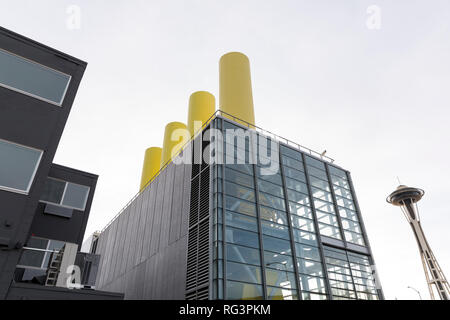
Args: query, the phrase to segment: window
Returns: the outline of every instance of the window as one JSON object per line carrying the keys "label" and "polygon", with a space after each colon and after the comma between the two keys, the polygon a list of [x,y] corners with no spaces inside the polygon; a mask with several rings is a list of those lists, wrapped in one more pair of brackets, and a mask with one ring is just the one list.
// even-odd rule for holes
{"label": "window", "polygon": [[26,246],[25,246],[18,264],[18,267],[23,267],[37,269],[41,269],[46,270],[48,266],[51,256],[54,252],[58,252],[64,247],[65,243],[60,241],[44,239],[43,238],[31,237],[28,242]]}
{"label": "window", "polygon": [[227,295],[226,299],[233,300],[262,300],[263,298],[262,285],[256,285],[245,283],[233,281],[226,281]]}
{"label": "window", "polygon": [[285,212],[270,208],[262,206],[260,206],[260,215],[261,219],[267,220],[273,222],[280,224],[287,225],[288,221],[287,220],[287,216]]}
{"label": "window", "polygon": [[259,248],[259,242],[258,235],[255,233],[237,229],[227,227],[226,232],[226,241],[229,243],[235,244],[252,247],[255,248]]}
{"label": "window", "polygon": [[255,204],[247,201],[236,198],[229,196],[225,196],[225,201],[226,209],[248,215],[255,216],[256,216],[256,208]]}
{"label": "window", "polygon": [[289,237],[289,232],[287,226],[285,226],[274,223],[267,221],[261,221],[262,233],[268,235],[279,238],[281,238],[289,240],[290,236]]}
{"label": "window", "polygon": [[278,210],[285,210],[285,203],[283,199],[276,197],[260,192],[259,195],[259,200],[262,205],[266,206],[271,207]]}
{"label": "window", "polygon": [[264,235],[263,236],[263,241],[264,249],[270,251],[281,254],[290,254],[291,252],[291,246],[289,241],[284,240],[271,237]]}
{"label": "window", "polygon": [[61,106],[71,79],[71,76],[49,68],[37,63],[0,49],[0,86],[28,95],[33,97],[56,105]]}
{"label": "window", "polygon": [[237,198],[242,199],[249,201],[255,201],[255,197],[254,192],[253,190],[233,183],[227,182],[225,184],[225,193],[232,196]]}
{"label": "window", "polygon": [[232,280],[249,282],[258,284],[262,284],[261,268],[259,267],[243,264],[231,262],[228,262],[226,266],[227,279]]}
{"label": "window", "polygon": [[267,287],[267,299],[270,300],[298,300],[298,298],[296,290],[291,290],[288,288],[281,288]]}
{"label": "window", "polygon": [[42,157],[43,151],[20,145],[3,140],[0,140],[0,189],[19,193],[28,194],[32,184],[40,162]]}
{"label": "window", "polygon": [[266,268],[276,269],[280,270],[289,271],[294,271],[294,268],[293,261],[292,257],[288,255],[284,255],[272,252],[265,251],[264,254],[264,259]]}
{"label": "window", "polygon": [[309,259],[317,261],[321,261],[320,256],[318,248],[302,244],[297,243],[295,244],[296,248],[296,253],[298,258],[299,257],[305,259]]}
{"label": "window", "polygon": [[237,213],[233,213],[228,211],[227,210],[225,214],[226,220],[226,225],[229,226],[233,227],[247,230],[255,232],[258,232],[257,223],[256,219],[252,217],[246,215],[242,215]]}
{"label": "window", "polygon": [[242,263],[256,265],[260,265],[260,254],[259,250],[249,248],[245,247],[228,244],[226,245],[227,255],[227,260]]}
{"label": "window", "polygon": [[297,287],[295,279],[295,274],[290,272],[280,270],[270,269],[266,269],[265,276],[266,274],[266,281],[268,286],[276,287],[280,287],[288,289],[296,289]]}
{"label": "window", "polygon": [[87,201],[90,189],[89,187],[76,184],[48,177],[46,182],[43,194],[40,201],[42,202],[54,204],[65,207],[77,210],[84,211]]}

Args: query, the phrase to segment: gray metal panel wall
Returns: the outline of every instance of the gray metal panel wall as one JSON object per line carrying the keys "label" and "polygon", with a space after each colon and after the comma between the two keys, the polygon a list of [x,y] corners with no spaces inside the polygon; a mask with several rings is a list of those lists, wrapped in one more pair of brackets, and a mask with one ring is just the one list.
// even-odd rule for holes
{"label": "gray metal panel wall", "polygon": [[125,299],[184,299],[185,287],[187,234],[190,192],[191,165],[176,165],[172,163],[140,194],[125,209],[101,234],[99,238],[99,245],[96,253],[102,255],[96,285],[96,289],[125,293]]}

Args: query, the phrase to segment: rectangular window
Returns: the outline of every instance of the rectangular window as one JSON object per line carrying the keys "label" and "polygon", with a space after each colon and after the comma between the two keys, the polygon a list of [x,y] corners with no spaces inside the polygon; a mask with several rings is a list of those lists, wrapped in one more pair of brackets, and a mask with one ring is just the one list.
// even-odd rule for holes
{"label": "rectangular window", "polygon": [[32,184],[42,157],[43,151],[28,147],[9,142],[4,140],[0,140],[0,189],[19,193],[28,194]]}
{"label": "rectangular window", "polygon": [[285,210],[285,203],[283,199],[276,197],[260,192],[259,193],[259,200],[262,205],[274,208],[275,209],[281,210]]}
{"label": "rectangular window", "polygon": [[266,281],[268,286],[285,288],[288,289],[295,289],[297,288],[295,278],[295,274],[293,273],[281,270],[270,269],[266,269]]}
{"label": "rectangular window", "polygon": [[259,180],[258,183],[259,190],[266,193],[279,197],[283,198],[284,197],[283,188],[275,184],[261,180]]}
{"label": "rectangular window", "polygon": [[264,254],[264,259],[266,268],[276,269],[281,270],[294,271],[294,268],[292,256],[279,254],[273,252],[265,251]]}
{"label": "rectangular window", "polygon": [[226,229],[226,241],[229,243],[241,245],[255,248],[259,248],[259,242],[258,235],[255,233],[228,227]]}
{"label": "rectangular window", "polygon": [[270,208],[262,206],[260,206],[260,215],[261,219],[267,220],[273,222],[280,224],[287,225],[288,221],[287,220],[287,216],[285,212]]}
{"label": "rectangular window", "polygon": [[267,221],[261,221],[262,233],[268,235],[275,237],[289,240],[290,239],[289,232],[287,226],[285,226],[274,223]]}
{"label": "rectangular window", "polygon": [[262,285],[256,285],[252,284],[233,281],[226,281],[226,289],[227,295],[226,299],[231,300],[262,300],[263,296]]}
{"label": "rectangular window", "polygon": [[247,264],[258,265],[262,264],[260,262],[260,251],[258,250],[240,246],[228,244],[226,245],[227,259],[228,261],[232,261]]}
{"label": "rectangular window", "polygon": [[47,67],[4,50],[0,49],[0,86],[13,90],[38,99],[60,106],[62,105],[65,95],[71,79],[71,76]]}
{"label": "rectangular window", "polygon": [[43,193],[40,200],[42,202],[54,204],[60,206],[82,211],[86,210],[85,209],[90,189],[89,187],[60,180],[48,177],[45,185]]}
{"label": "rectangular window", "polygon": [[245,186],[250,188],[254,188],[254,184],[253,177],[235,170],[229,168],[225,168],[225,179],[234,183]]}
{"label": "rectangular window", "polygon": [[270,300],[298,300],[297,290],[291,290],[288,288],[283,288],[267,287],[267,299]]}
{"label": "rectangular window", "polygon": [[262,284],[261,268],[260,267],[237,263],[231,262],[227,262],[226,267],[227,279],[232,280],[249,282],[258,284]]}
{"label": "rectangular window", "polygon": [[264,235],[263,236],[263,241],[264,249],[270,251],[281,254],[291,254],[291,246],[289,241],[284,240],[271,237]]}
{"label": "rectangular window", "polygon": [[229,196],[225,196],[225,201],[226,209],[248,215],[255,216],[256,216],[256,205],[253,203],[233,197]]}
{"label": "rectangular window", "polygon": [[247,215],[243,215],[236,213],[226,211],[225,215],[226,219],[226,225],[229,226],[246,230],[256,232],[258,232],[257,223],[256,219]]}
{"label": "rectangular window", "polygon": [[234,197],[245,200],[254,202],[255,200],[255,195],[253,190],[233,183],[227,182],[225,184],[225,193]]}

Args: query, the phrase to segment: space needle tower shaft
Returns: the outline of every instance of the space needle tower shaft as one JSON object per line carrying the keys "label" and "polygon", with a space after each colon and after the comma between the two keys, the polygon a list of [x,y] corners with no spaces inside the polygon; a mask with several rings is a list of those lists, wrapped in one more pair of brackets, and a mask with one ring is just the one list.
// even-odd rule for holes
{"label": "space needle tower shaft", "polygon": [[430,247],[426,238],[420,222],[419,209],[418,211],[417,202],[424,196],[424,191],[417,188],[413,188],[401,185],[387,198],[388,202],[396,206],[400,206],[414,233],[418,246],[431,298],[431,299],[435,300],[435,292],[437,292],[441,300],[448,300],[450,297],[450,290],[449,285],[442,270],[439,265]]}

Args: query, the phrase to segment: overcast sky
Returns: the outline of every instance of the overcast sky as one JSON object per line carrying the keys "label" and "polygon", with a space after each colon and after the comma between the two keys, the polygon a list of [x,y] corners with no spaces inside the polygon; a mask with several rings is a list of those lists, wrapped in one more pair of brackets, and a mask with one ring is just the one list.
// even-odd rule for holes
{"label": "overcast sky", "polygon": [[[70,0],[0,0],[0,25],[88,62],[88,67],[81,85],[55,159],[57,163],[100,175],[86,235],[103,228],[138,191],[144,151],[148,146],[161,146],[165,124],[172,121],[186,122],[189,95],[196,90],[207,90],[218,96],[218,62],[221,55],[230,51],[241,51],[250,57],[256,118],[259,126],[320,152],[326,149],[337,164],[351,171],[386,299],[415,299],[419,296],[406,286],[416,287],[426,299],[428,292],[414,235],[400,210],[385,203],[386,196],[398,186],[397,175],[404,184],[423,188],[427,192],[420,204],[422,222],[426,235],[443,270],[450,276],[450,257],[449,242],[450,210],[443,200],[449,198],[450,76],[450,2],[446,0],[349,1],[215,0],[180,1],[132,0]],[[367,10],[372,5],[381,10],[381,20],[371,20]],[[72,14],[77,12],[68,6],[75,5],[81,9],[80,24]]]}

